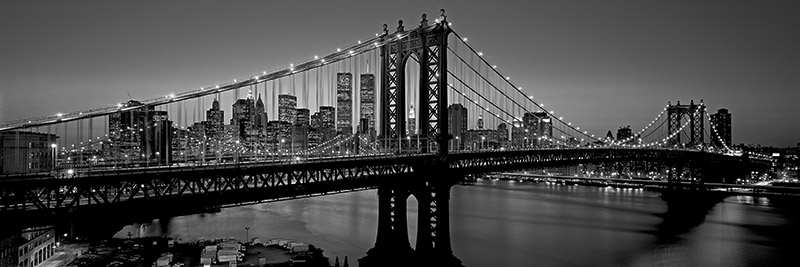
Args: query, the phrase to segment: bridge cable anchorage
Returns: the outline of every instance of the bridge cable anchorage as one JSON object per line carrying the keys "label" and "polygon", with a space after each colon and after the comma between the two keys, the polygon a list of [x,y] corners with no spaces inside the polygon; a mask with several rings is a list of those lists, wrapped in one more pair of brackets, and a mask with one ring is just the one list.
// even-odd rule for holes
{"label": "bridge cable anchorage", "polygon": [[[472,53],[479,56],[480,60],[484,63],[489,66],[493,66],[491,69],[498,75],[501,77],[505,77],[505,82],[513,88],[519,93],[526,99],[542,110],[547,110],[540,104],[534,101],[528,97],[525,93],[521,91],[520,87],[514,85],[510,80],[509,76],[503,76],[495,66],[488,63],[488,61],[483,57],[482,53],[477,51],[465,41],[464,42],[465,38],[461,37],[457,32],[453,31],[453,34],[458,37],[457,39],[461,41]],[[559,117],[553,116],[553,118],[560,122],[568,127],[592,140],[598,141],[603,143],[607,143],[604,139],[598,138],[593,135],[591,135],[584,131],[583,132],[579,130],[579,127],[575,127],[568,123],[564,121]],[[549,114],[553,114],[552,110]]]}

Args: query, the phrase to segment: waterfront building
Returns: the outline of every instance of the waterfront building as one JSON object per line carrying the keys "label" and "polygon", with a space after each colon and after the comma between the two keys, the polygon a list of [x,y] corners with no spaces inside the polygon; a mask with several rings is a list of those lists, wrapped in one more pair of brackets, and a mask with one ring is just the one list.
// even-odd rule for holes
{"label": "waterfront building", "polygon": [[732,143],[731,124],[731,113],[725,108],[721,108],[714,114],[710,115],[711,125],[712,123],[711,132],[711,137],[713,145],[722,148],[726,145],[730,147]]}
{"label": "waterfront building", "polygon": [[[55,230],[51,227],[38,227],[25,229],[19,234],[14,234],[5,238],[0,247],[1,252],[11,252],[9,255],[2,255],[10,258],[10,261],[4,257],[0,261],[5,266],[32,267],[44,266],[42,264],[56,254]],[[14,262],[12,265],[6,265],[4,264]]]}
{"label": "waterfront building", "polygon": [[467,150],[492,149],[500,148],[500,144],[498,131],[489,129],[472,129],[467,131],[465,143]]}
{"label": "waterfront building", "polygon": [[0,174],[25,173],[48,171],[52,169],[55,164],[55,159],[58,152],[57,139],[58,137],[54,134],[41,133],[21,131],[0,132]]}
{"label": "waterfront building", "polygon": [[462,105],[457,103],[448,106],[448,122],[449,120],[448,129],[449,133],[453,135],[453,140],[452,147],[459,149],[464,149],[465,140],[466,136],[468,119],[468,110]]}
{"label": "waterfront building", "polygon": [[342,134],[352,134],[352,82],[352,73],[337,73],[336,83],[337,85],[337,109],[338,113],[336,115],[336,131]]}

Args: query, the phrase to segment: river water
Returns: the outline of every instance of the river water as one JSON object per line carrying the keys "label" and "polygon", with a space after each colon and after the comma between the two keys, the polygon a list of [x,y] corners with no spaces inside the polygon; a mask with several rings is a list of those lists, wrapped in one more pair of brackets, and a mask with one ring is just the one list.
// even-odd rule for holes
{"label": "river water", "polygon": [[[482,181],[472,186],[456,186],[452,189],[450,206],[451,240],[454,253],[466,266],[799,266],[800,229],[798,209],[788,209],[766,198],[730,197],[712,207],[698,225],[676,232],[665,231],[660,225],[670,218],[665,214],[667,206],[658,193],[639,189],[624,189],[503,181]],[[220,213],[184,216],[161,221],[125,226],[115,237],[140,236],[171,236],[185,241],[199,238],[234,237],[243,241],[246,235],[263,239],[288,238],[312,244],[325,250],[325,255],[331,258],[348,256],[352,265],[374,245],[377,226],[377,191],[370,190],[342,194],[223,209]],[[409,238],[413,247],[416,233],[416,200],[412,197],[408,200]]]}

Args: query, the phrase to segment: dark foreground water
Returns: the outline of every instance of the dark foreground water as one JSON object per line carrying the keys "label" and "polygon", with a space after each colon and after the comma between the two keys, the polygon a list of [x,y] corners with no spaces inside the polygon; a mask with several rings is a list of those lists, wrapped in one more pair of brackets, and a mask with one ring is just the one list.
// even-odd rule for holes
{"label": "dark foreground water", "polygon": [[[662,229],[664,221],[676,219],[664,215],[668,205],[659,197],[660,193],[641,190],[494,181],[484,181],[472,186],[455,186],[451,195],[451,237],[454,254],[467,266],[800,266],[800,235],[797,209],[787,209],[766,198],[730,197],[712,207],[699,225],[678,231]],[[377,194],[374,190],[225,209],[218,213],[177,217],[170,220],[126,226],[115,237],[140,236],[170,236],[186,240],[201,238],[234,237],[243,240],[246,234],[245,227],[250,227],[249,236],[265,239],[282,237],[310,243],[322,248],[329,258],[349,256],[351,265],[374,245],[377,226]],[[416,228],[416,199],[409,198],[409,233],[412,246],[415,242]]]}

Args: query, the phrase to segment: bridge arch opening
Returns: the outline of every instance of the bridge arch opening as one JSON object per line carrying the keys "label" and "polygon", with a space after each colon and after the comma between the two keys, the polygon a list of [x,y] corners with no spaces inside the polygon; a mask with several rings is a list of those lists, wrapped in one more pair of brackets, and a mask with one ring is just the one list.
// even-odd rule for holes
{"label": "bridge arch opening", "polygon": [[414,194],[410,194],[406,201],[407,206],[406,207],[408,233],[409,243],[413,249],[416,247],[417,236],[418,230],[418,202]]}
{"label": "bridge arch opening", "polygon": [[418,151],[420,127],[419,120],[420,108],[424,103],[419,99],[421,86],[421,68],[419,55],[413,51],[407,54],[403,63],[404,66],[403,79],[405,90],[405,97],[407,100],[406,113],[403,115],[406,116],[406,132],[403,134],[405,143],[403,147],[410,152]]}

